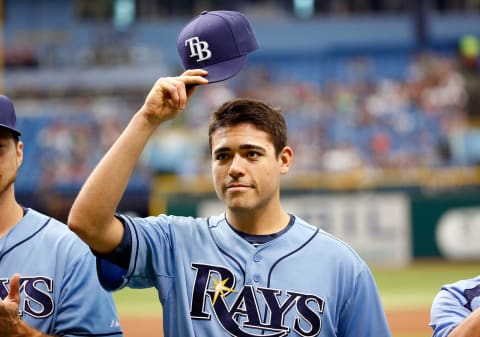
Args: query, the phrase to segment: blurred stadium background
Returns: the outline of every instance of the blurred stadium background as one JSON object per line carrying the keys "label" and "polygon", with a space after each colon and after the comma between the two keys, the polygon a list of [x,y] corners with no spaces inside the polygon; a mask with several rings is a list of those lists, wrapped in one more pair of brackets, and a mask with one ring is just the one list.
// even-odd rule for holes
{"label": "blurred stadium background", "polygon": [[480,262],[480,199],[480,0],[284,0],[244,1],[206,0],[2,0],[1,91],[14,99],[25,146],[25,158],[17,184],[20,202],[65,220],[73,198],[88,174],[138,108],[157,77],[177,74],[182,71],[175,49],[177,34],[186,22],[203,10],[238,10],[249,16],[261,48],[250,55],[247,67],[234,79],[202,88],[196,92],[184,114],[149,143],[120,207],[120,211],[143,215],[167,212],[182,215],[204,215],[219,209],[209,178],[209,163],[206,127],[210,110],[232,96],[258,97],[283,108],[290,130],[290,140],[296,151],[294,170],[284,180],[284,204],[296,213],[347,241],[374,267],[408,267],[427,260],[473,263],[476,269]]}

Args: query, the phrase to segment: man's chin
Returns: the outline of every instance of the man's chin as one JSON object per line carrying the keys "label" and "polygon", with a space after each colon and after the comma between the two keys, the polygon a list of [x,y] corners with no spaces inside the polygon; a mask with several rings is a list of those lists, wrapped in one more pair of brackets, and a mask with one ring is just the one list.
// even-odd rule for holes
{"label": "man's chin", "polygon": [[244,203],[229,203],[227,206],[229,210],[236,213],[249,212],[251,209],[251,207],[249,207]]}

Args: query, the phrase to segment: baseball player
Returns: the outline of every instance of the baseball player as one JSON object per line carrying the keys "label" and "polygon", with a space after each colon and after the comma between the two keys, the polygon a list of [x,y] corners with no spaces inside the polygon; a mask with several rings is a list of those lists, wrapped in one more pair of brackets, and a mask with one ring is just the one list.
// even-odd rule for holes
{"label": "baseball player", "polygon": [[95,272],[95,259],[87,245],[83,242],[62,223],[33,209],[20,205],[15,198],[14,185],[23,157],[23,142],[19,140],[21,133],[17,127],[14,106],[8,97],[0,95],[0,336],[5,337],[84,336],[123,336],[112,296],[101,287]]}
{"label": "baseball player", "polygon": [[[134,115],[126,128],[91,174],[80,191],[70,211],[68,224],[96,253],[99,259],[98,272],[102,283],[107,289],[156,287],[163,309],[165,335],[182,337],[205,336],[214,337],[234,336],[251,337],[255,336],[388,337],[390,332],[374,280],[367,265],[348,245],[282,208],[280,200],[280,179],[289,171],[293,158],[293,149],[288,146],[285,120],[279,111],[260,101],[249,99],[236,99],[227,102],[212,114],[209,130],[212,178],[217,195],[225,203],[225,212],[205,218],[182,217],[164,214],[142,218],[114,213],[144,146],[159,126],[179,115],[197,86],[208,83],[205,70],[187,70],[181,76],[160,78],[150,91],[143,105]],[[113,277],[110,271],[113,264],[125,269],[124,275]]]}
{"label": "baseball player", "polygon": [[480,336],[480,275],[471,279],[459,280],[456,282],[442,286],[439,292],[434,299],[431,308],[431,318],[430,325],[433,330],[433,337],[471,337]]}

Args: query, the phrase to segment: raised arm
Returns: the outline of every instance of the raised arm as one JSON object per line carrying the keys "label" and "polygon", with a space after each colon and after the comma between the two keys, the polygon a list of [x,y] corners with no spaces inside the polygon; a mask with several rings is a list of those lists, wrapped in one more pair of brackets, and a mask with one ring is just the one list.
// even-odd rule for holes
{"label": "raised arm", "polygon": [[160,78],[151,89],[143,105],[136,113],[120,136],[92,172],[81,189],[73,204],[68,217],[68,227],[76,233],[94,250],[101,253],[110,253],[120,243],[123,233],[123,227],[118,219],[114,215],[138,160],[146,144],[154,132],[163,122],[175,118],[185,107],[197,84],[208,84],[207,80],[203,78],[208,72],[201,70],[187,70],[181,76]]}

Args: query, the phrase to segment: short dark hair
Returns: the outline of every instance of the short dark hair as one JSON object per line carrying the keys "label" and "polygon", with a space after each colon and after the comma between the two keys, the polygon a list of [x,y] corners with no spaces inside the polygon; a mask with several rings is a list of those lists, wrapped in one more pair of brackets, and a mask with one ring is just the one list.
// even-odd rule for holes
{"label": "short dark hair", "polygon": [[212,149],[212,136],[214,132],[220,128],[246,123],[252,125],[256,128],[269,134],[275,149],[275,153],[277,156],[287,144],[287,129],[286,122],[279,108],[275,108],[260,100],[249,98],[237,98],[228,101],[223,104],[216,110],[212,112],[209,127],[209,140],[210,152]]}
{"label": "short dark hair", "polygon": [[0,133],[4,135],[8,135],[12,137],[13,141],[14,140],[17,144],[19,140],[19,136],[18,133],[14,132],[7,128],[1,127],[0,128]]}

